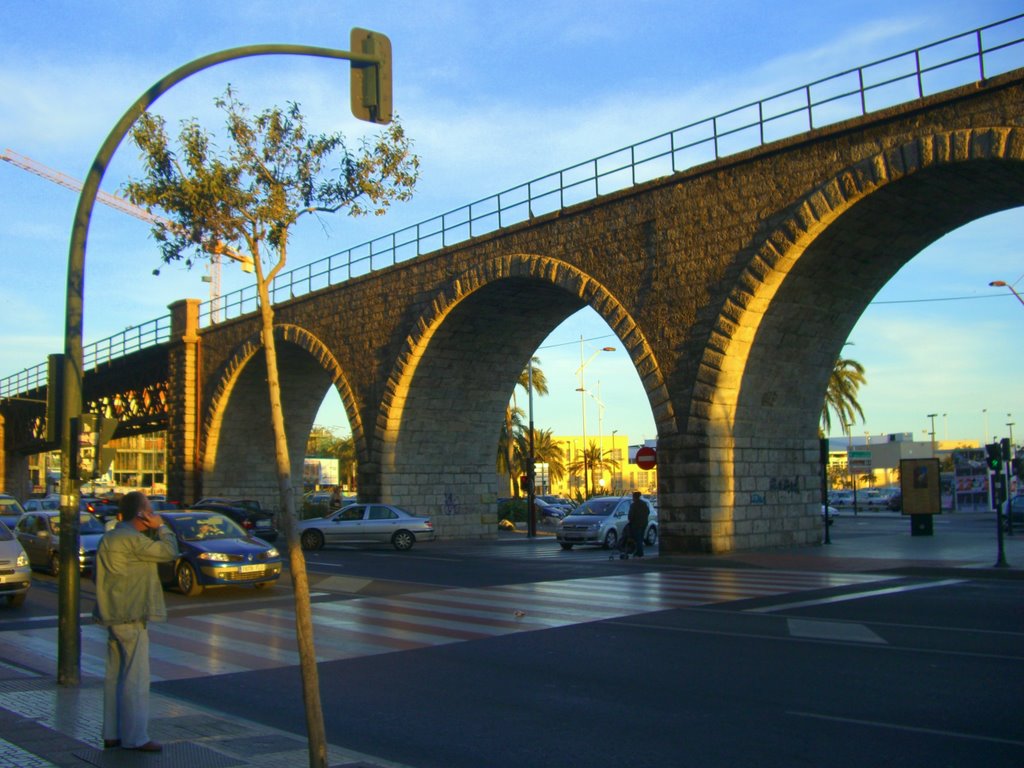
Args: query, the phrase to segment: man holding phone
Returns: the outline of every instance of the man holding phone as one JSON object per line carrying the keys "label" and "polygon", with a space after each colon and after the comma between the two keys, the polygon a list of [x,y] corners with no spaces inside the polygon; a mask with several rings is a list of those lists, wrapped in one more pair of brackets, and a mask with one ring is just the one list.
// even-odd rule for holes
{"label": "man holding phone", "polygon": [[157,573],[157,563],[173,561],[178,555],[176,538],[159,515],[155,514],[146,495],[136,491],[122,496],[119,509],[120,522],[101,539],[97,552],[95,569],[96,591],[95,622],[108,630],[103,727],[104,748],[120,747],[147,752],[160,752],[163,746],[148,737],[148,710],[150,679],[149,662],[148,622],[166,620],[162,586]]}

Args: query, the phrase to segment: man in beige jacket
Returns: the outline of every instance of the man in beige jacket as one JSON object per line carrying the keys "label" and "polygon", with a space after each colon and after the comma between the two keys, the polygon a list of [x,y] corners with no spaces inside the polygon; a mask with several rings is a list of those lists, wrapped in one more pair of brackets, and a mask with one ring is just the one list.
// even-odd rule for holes
{"label": "man in beige jacket", "polygon": [[120,747],[148,752],[160,752],[163,746],[148,737],[148,708],[150,684],[148,622],[166,620],[166,612],[162,587],[157,571],[157,563],[173,561],[178,555],[176,538],[160,517],[153,512],[148,498],[140,492],[131,492],[121,498],[119,512],[121,521],[101,538],[96,557],[96,605],[94,611],[94,621],[108,629],[103,726],[104,748]]}

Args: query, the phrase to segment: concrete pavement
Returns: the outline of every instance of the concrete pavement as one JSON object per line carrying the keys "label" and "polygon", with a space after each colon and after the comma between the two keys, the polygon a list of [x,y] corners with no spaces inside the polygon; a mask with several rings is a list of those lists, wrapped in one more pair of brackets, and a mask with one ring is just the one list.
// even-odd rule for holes
{"label": "concrete pavement", "polygon": [[[81,686],[67,689],[56,685],[53,676],[0,658],[0,768],[84,768],[89,765],[111,768],[131,766],[207,768],[303,766],[309,764],[305,740],[299,736],[154,693],[151,702],[151,736],[165,745],[163,754],[143,754],[119,749],[101,750],[102,679],[84,674]],[[980,516],[968,530],[944,531],[945,518],[938,518],[933,536],[910,536],[909,521],[888,513],[864,513],[859,517],[844,513],[832,529],[831,544],[816,547],[745,552],[739,554],[659,556],[645,563],[658,568],[755,568],[775,570],[811,570],[831,572],[898,573],[923,576],[956,575],[971,578],[1024,578],[1024,531],[1003,539],[1006,567],[996,567],[998,550],[994,525],[988,526]],[[329,766],[397,768],[396,764],[331,745]],[[884,534],[858,523],[894,517]],[[905,536],[898,533],[903,521],[906,525]]]}

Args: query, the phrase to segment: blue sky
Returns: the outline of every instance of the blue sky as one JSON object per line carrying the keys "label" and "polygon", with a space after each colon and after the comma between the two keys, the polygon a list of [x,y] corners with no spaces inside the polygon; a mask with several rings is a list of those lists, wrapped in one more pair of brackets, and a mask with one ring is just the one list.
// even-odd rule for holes
{"label": "blue sky", "polygon": [[[415,200],[376,219],[328,218],[299,227],[288,264],[297,266],[589,158],[771,94],[1024,11],[1021,3],[998,0],[864,0],[853,4],[818,0],[775,3],[632,0],[366,2],[168,2],[8,0],[0,32],[0,145],[81,179],[108,131],[131,103],[161,76],[198,56],[240,45],[281,41],[347,49],[350,27],[367,27],[389,35],[394,50],[394,103],[422,159],[422,178]],[[867,420],[854,433],[910,432],[923,439],[935,412],[937,438],[981,440],[1007,434],[1006,422],[1020,420],[1015,439],[1024,433],[1020,340],[1024,309],[1007,290],[987,287],[999,278],[1024,291],[1024,212],[1017,210],[980,220],[942,239],[909,263],[876,297],[851,335],[846,352],[866,365],[869,383],[860,396]],[[62,348],[67,245],[76,194],[0,162],[0,377],[32,365]],[[94,215],[87,254],[85,336],[88,343],[163,314],[172,300],[209,296],[200,272],[170,267],[153,277],[159,259],[145,223],[100,206]],[[361,136],[369,129],[348,114],[348,68],[344,62],[277,57],[229,63],[199,74],[166,95],[153,108],[171,124],[195,115],[213,128],[221,123],[212,101],[230,82],[254,109],[298,100],[314,129]],[[586,368],[586,385],[605,403],[600,429],[628,436],[632,443],[656,436],[650,411],[629,360],[603,322],[587,310],[566,320],[537,351],[553,393],[535,401],[535,424],[559,434],[578,434],[582,417],[576,377],[582,335],[586,358],[603,345],[620,348],[597,356]],[[113,193],[138,168],[135,150],[124,144],[104,180],[103,189]],[[346,430],[339,402],[331,395],[319,421]],[[224,268],[224,292],[247,285],[252,277]],[[598,407],[589,400],[587,434],[598,430]]]}

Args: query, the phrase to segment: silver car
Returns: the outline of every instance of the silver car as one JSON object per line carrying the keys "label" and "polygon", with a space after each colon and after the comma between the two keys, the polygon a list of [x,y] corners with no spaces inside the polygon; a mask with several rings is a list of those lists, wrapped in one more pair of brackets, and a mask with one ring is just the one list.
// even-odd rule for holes
{"label": "silver car", "polygon": [[9,606],[18,607],[23,603],[31,585],[31,570],[28,558],[23,548],[16,537],[6,525],[0,522],[0,597],[5,597]]}
{"label": "silver car", "polygon": [[[35,568],[47,568],[55,577],[59,572],[60,562],[59,547],[60,511],[48,511],[26,512],[19,520],[15,529],[15,534],[28,556],[31,566]],[[79,512],[79,561],[81,571],[92,571],[99,541],[105,531],[104,524],[93,515],[87,512]]]}
{"label": "silver car", "polygon": [[433,540],[434,532],[430,518],[417,516],[397,506],[377,503],[362,504],[358,503],[349,505],[324,517],[300,521],[297,526],[302,548],[306,550],[317,550],[328,544],[337,543],[352,544],[376,542],[389,542],[396,549],[402,551],[411,549],[416,542]]}
{"label": "silver car", "polygon": [[[632,498],[628,496],[593,497],[575,509],[572,514],[562,520],[556,532],[556,538],[563,549],[567,550],[578,544],[600,545],[607,549],[614,548],[618,543],[628,522],[628,511]],[[644,538],[645,544],[653,546],[658,541],[658,525],[657,512],[647,499],[640,499],[648,508],[648,524]]]}

